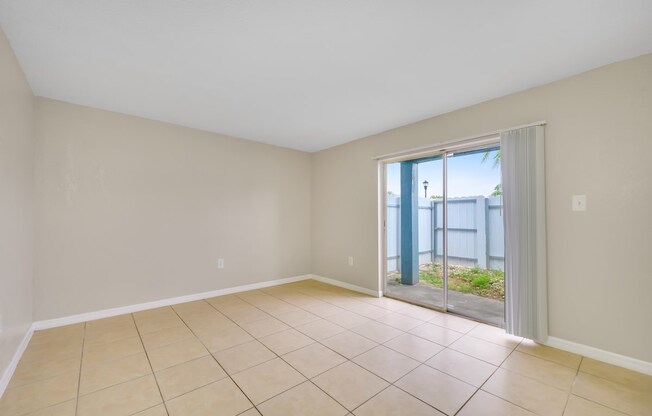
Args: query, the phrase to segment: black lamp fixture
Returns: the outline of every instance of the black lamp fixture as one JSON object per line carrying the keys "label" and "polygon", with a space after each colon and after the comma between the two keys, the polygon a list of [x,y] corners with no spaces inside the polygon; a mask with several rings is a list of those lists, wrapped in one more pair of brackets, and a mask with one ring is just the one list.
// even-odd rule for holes
{"label": "black lamp fixture", "polygon": [[424,194],[424,198],[427,198],[427,190],[429,182],[426,180],[423,181]]}

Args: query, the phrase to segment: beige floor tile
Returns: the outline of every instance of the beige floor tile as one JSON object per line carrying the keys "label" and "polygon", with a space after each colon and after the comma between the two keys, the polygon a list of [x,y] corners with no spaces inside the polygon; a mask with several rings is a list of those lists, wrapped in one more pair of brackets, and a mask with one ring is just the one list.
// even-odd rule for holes
{"label": "beige floor tile", "polygon": [[480,339],[467,336],[465,336],[452,343],[449,347],[452,349],[482,360],[494,365],[498,366],[511,354],[512,350]]}
{"label": "beige floor tile", "polygon": [[82,365],[90,365],[98,363],[102,361],[118,359],[126,356],[144,352],[143,345],[139,337],[133,337],[116,341],[109,343],[89,346],[85,344],[82,361]]}
{"label": "beige floor tile", "polygon": [[330,337],[337,334],[345,331],[346,329],[327,320],[323,319],[318,319],[320,320],[313,321],[303,325],[297,326],[295,329],[303,333],[311,338],[315,340],[322,340]]}
{"label": "beige floor tile", "polygon": [[387,387],[388,383],[365,369],[351,362],[346,362],[312,379],[315,384],[345,407],[351,411]]}
{"label": "beige floor tile", "polygon": [[185,326],[173,327],[150,333],[141,335],[143,344],[147,350],[158,348],[184,340],[194,338],[194,336],[190,329]]}
{"label": "beige floor tile", "polygon": [[289,365],[279,358],[277,358],[243,371],[232,376],[234,380],[251,400],[257,405],[268,399],[301,383],[307,379]]}
{"label": "beige floor tile", "polygon": [[405,308],[406,304],[403,302],[392,299],[385,297],[378,298],[374,297],[365,297],[360,300],[371,304],[375,306],[380,307],[389,311],[397,311],[401,309]]}
{"label": "beige floor tile", "polygon": [[230,374],[234,374],[262,363],[270,360],[276,357],[274,353],[258,341],[254,340],[228,349],[213,353],[214,356],[225,370]]}
{"label": "beige floor tile", "polygon": [[398,313],[393,312],[382,316],[376,319],[377,321],[403,331],[408,331],[424,323],[424,321],[417,319]]}
{"label": "beige floor tile", "polygon": [[409,331],[410,333],[444,346],[448,346],[463,336],[463,334],[440,326],[429,323],[425,323],[425,324],[418,326]]}
{"label": "beige floor tile", "polygon": [[626,416],[626,414],[619,412],[596,403],[574,395],[571,395],[568,401],[563,415],[566,416]]}
{"label": "beige floor tile", "polygon": [[477,322],[466,319],[452,315],[448,314],[440,314],[429,321],[429,322],[458,332],[467,333],[479,325]]}
{"label": "beige floor tile", "polygon": [[261,416],[260,412],[257,411],[256,408],[252,408],[238,415],[239,416]]}
{"label": "beige floor tile", "polygon": [[155,374],[158,385],[164,400],[166,401],[200,387],[204,386],[227,377],[225,372],[212,356],[206,356],[201,358],[183,363],[160,371]]}
{"label": "beige floor tile", "polygon": [[193,391],[166,402],[166,405],[170,416],[235,416],[253,407],[251,402],[247,398],[231,379],[226,378]]}
{"label": "beige floor tile", "polygon": [[376,321],[369,321],[359,326],[352,328],[351,331],[370,339],[378,343],[384,343],[405,333],[404,332],[395,328]]}
{"label": "beige floor tile", "polygon": [[627,414],[634,416],[652,416],[652,391],[631,388],[621,384],[585,373],[579,372],[575,380],[572,390],[573,394]]}
{"label": "beige floor tile", "polygon": [[296,310],[288,312],[281,313],[276,315],[276,318],[293,327],[303,325],[307,323],[315,321],[321,318],[311,313],[304,310]]}
{"label": "beige floor tile", "polygon": [[98,363],[82,366],[80,378],[79,394],[83,395],[127,381],[151,374],[151,370],[149,362],[145,353],[140,353],[132,355],[114,360],[103,361]]}
{"label": "beige floor tile", "polygon": [[346,311],[332,304],[325,303],[327,302],[318,301],[301,307],[309,312],[322,318],[326,318]]}
{"label": "beige floor tile", "polygon": [[33,345],[30,341],[21,358],[21,362],[28,362],[39,363],[49,361],[65,360],[72,358],[79,358],[82,352],[83,338],[74,338],[69,340],[64,339],[54,342],[50,342]]}
{"label": "beige floor tile", "polygon": [[211,299],[206,300],[208,301],[202,300],[173,305],[171,306],[175,311],[178,314],[182,317],[204,313],[212,313],[215,309],[211,304]]}
{"label": "beige floor tile", "polygon": [[206,346],[211,352],[219,351],[233,347],[254,340],[252,336],[240,327],[235,326],[227,329],[213,330],[206,331],[200,330],[195,331],[196,335]]}
{"label": "beige floor tile", "polygon": [[380,308],[366,303],[364,302],[358,301],[351,304],[348,310],[373,320],[377,319],[383,316],[387,313],[387,309]]}
{"label": "beige floor tile", "polygon": [[377,346],[378,344],[362,336],[350,331],[346,331],[321,341],[322,344],[344,356],[350,359]]}
{"label": "beige floor tile", "polygon": [[562,415],[567,399],[568,393],[537,381],[503,369],[499,368],[489,380],[483,385],[482,390],[490,393],[506,400],[541,416],[557,416]]}
{"label": "beige floor tile", "polygon": [[426,364],[440,371],[452,376],[476,387],[480,387],[493,373],[497,367],[486,362],[450,349],[445,349],[427,361]]}
{"label": "beige floor tile", "polygon": [[406,415],[415,416],[443,416],[445,415],[423,402],[393,386],[390,386],[353,411],[356,416],[402,416]]}
{"label": "beige floor tile", "polygon": [[272,316],[275,316],[283,313],[295,311],[300,308],[287,302],[279,301],[278,302],[261,304],[262,305],[257,306],[266,313]]}
{"label": "beige floor tile", "polygon": [[356,357],[352,361],[391,383],[394,382],[420,365],[421,363],[384,346],[378,346]]}
{"label": "beige floor tile", "polygon": [[280,332],[259,339],[260,343],[261,342],[276,354],[282,355],[306,346],[314,342],[314,340],[294,329],[289,329],[284,331]]}
{"label": "beige floor tile", "polygon": [[316,343],[287,354],[281,357],[294,368],[303,374],[306,378],[312,378],[346,361],[346,359],[339,354],[320,344]]}
{"label": "beige floor tile", "polygon": [[420,337],[412,334],[404,334],[383,344],[392,349],[419,361],[424,362],[444,349],[444,347]]}
{"label": "beige floor tile", "polygon": [[104,416],[125,415],[129,415],[149,408],[161,403],[162,400],[155,380],[152,374],[144,377],[110,387],[84,396],[80,396],[78,403],[77,416],[95,416],[100,415]]}
{"label": "beige floor tile", "polygon": [[181,326],[185,326],[184,322],[174,313],[174,316],[166,317],[160,317],[144,318],[136,319],[136,325],[138,330],[141,335],[150,333],[162,330],[176,327]]}
{"label": "beige floor tile", "polygon": [[114,326],[107,328],[98,328],[92,331],[87,328],[85,337],[84,338],[84,345],[95,345],[113,342],[119,340],[127,338],[139,336],[138,332],[134,323],[132,321],[131,323]]}
{"label": "beige floor tile", "polygon": [[77,400],[75,399],[69,401],[45,408],[32,413],[25,416],[75,416]]}
{"label": "beige floor tile", "polygon": [[467,333],[471,336],[482,339],[507,348],[514,349],[522,340],[522,338],[507,334],[504,329],[484,324],[480,324]]}
{"label": "beige floor tile", "polygon": [[77,394],[79,371],[71,371],[54,377],[22,386],[6,389],[0,401],[0,415],[20,415],[74,399]]}
{"label": "beige floor tile", "polygon": [[170,306],[166,306],[157,308],[145,310],[133,313],[134,320],[137,322],[142,319],[163,318],[167,318],[172,317],[177,315],[173,308]]}
{"label": "beige floor tile", "polygon": [[85,329],[87,334],[95,330],[104,330],[122,326],[126,325],[129,326],[134,326],[134,320],[132,314],[123,314],[111,317],[87,321]]}
{"label": "beige floor tile", "polygon": [[396,386],[413,395],[444,413],[448,415],[454,415],[475,392],[476,388],[439,371],[425,365],[422,365],[395,383]]}
{"label": "beige floor tile", "polygon": [[164,404],[160,404],[155,406],[137,413],[132,416],[168,416],[168,414]]}
{"label": "beige floor tile", "polygon": [[441,313],[430,309],[414,305],[406,304],[407,306],[395,312],[424,321],[430,320],[440,315]]}
{"label": "beige floor tile", "polygon": [[238,324],[241,325],[245,323],[263,319],[269,317],[270,315],[255,307],[247,304],[248,305],[244,305],[233,307],[229,307],[221,309],[220,311],[229,318]]}
{"label": "beige floor tile", "polygon": [[527,354],[515,350],[504,362],[501,366],[503,368],[560,389],[570,391],[572,385],[576,375],[576,370]]}
{"label": "beige floor tile", "polygon": [[60,359],[29,361],[20,361],[12,377],[8,386],[9,388],[23,385],[46,379],[63,373],[70,372],[79,371],[81,363],[81,355]]}
{"label": "beige floor tile", "polygon": [[264,416],[287,416],[291,415],[312,416],[343,416],[347,414],[347,410],[309,381],[307,381],[257,406]]}
{"label": "beige floor tile", "polygon": [[580,355],[575,354],[539,344],[537,344],[529,340],[523,340],[515,350],[525,353],[557,363],[574,369],[578,369],[582,358]]}
{"label": "beige floor tile", "polygon": [[35,345],[64,339],[83,338],[85,327],[85,323],[78,323],[64,326],[41,330],[34,331],[30,341],[30,345]]}
{"label": "beige floor tile", "polygon": [[628,387],[650,392],[652,395],[652,376],[644,374],[627,369],[588,358],[584,357],[582,360],[579,371],[610,380]]}
{"label": "beige floor tile", "polygon": [[241,324],[241,327],[255,338],[261,338],[290,328],[289,326],[275,318],[270,316],[257,321]]}
{"label": "beige floor tile", "polygon": [[196,339],[191,339],[182,341],[159,348],[148,351],[148,356],[153,370],[157,372],[163,369],[192,360],[209,354],[205,347]]}
{"label": "beige floor tile", "polygon": [[474,395],[460,411],[456,416],[535,416],[535,414],[513,404],[500,398],[480,390]]}
{"label": "beige floor tile", "polygon": [[324,318],[338,325],[347,329],[350,329],[357,326],[369,321],[369,319],[349,311],[344,310],[331,315]]}

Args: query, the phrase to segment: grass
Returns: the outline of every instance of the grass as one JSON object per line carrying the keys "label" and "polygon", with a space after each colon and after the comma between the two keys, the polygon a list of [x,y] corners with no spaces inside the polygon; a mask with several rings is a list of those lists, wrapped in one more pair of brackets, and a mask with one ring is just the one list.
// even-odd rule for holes
{"label": "grass", "polygon": [[[465,293],[469,293],[480,296],[500,300],[504,300],[504,272],[499,270],[483,269],[477,267],[449,266],[449,273],[448,284],[449,290]],[[420,272],[419,270],[420,283],[439,287],[443,287],[443,273],[441,264],[428,264],[420,266]],[[397,282],[400,282],[400,277],[397,277]]]}

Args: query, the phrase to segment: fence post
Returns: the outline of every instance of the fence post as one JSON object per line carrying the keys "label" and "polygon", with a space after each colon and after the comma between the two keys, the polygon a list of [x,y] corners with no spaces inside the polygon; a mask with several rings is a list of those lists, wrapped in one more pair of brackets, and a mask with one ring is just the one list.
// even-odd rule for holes
{"label": "fence post", "polygon": [[476,252],[477,266],[481,268],[487,268],[487,244],[486,221],[486,211],[487,201],[484,196],[477,196],[475,206],[476,225]]}

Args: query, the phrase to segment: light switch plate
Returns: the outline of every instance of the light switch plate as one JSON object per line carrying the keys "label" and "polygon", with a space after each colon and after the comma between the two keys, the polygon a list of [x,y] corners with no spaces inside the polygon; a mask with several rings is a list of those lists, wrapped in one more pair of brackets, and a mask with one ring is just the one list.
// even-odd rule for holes
{"label": "light switch plate", "polygon": [[575,211],[586,211],[587,209],[587,202],[586,195],[573,195],[572,198],[572,210]]}

